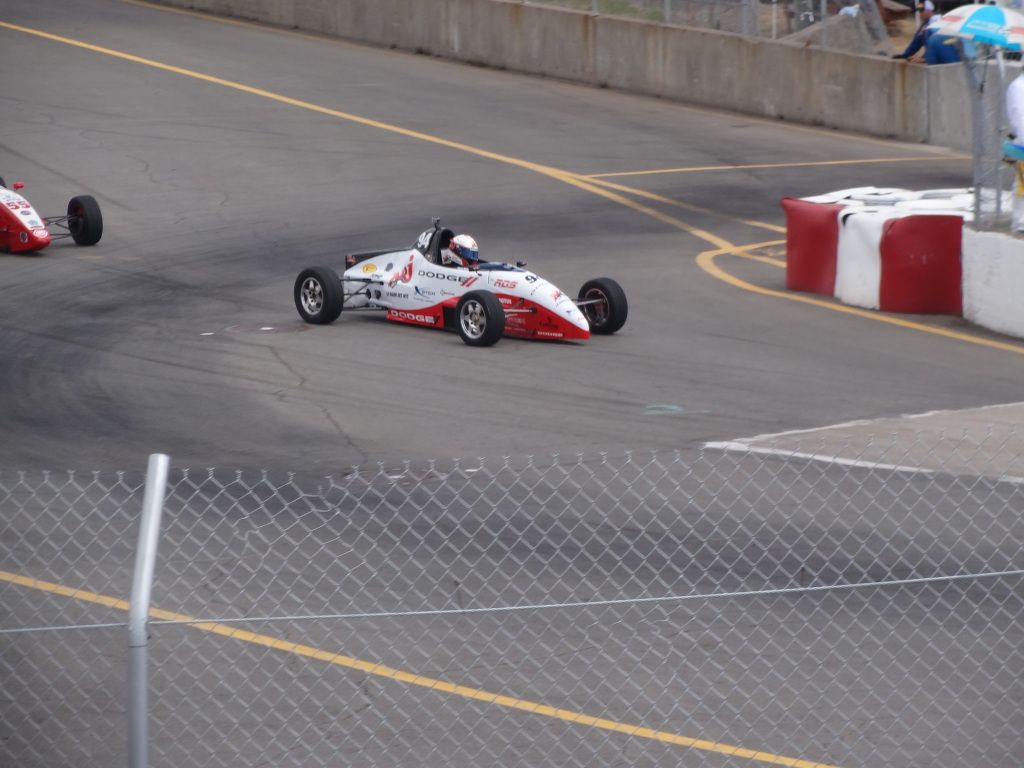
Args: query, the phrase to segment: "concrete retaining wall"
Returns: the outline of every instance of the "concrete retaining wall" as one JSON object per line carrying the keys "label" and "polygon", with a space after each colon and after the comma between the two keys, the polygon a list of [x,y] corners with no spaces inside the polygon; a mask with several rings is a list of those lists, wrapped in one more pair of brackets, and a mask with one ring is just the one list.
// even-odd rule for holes
{"label": "concrete retaining wall", "polygon": [[1003,233],[979,232],[965,228],[963,246],[963,315],[972,322],[995,331],[1024,338],[1024,304],[1021,300],[1021,288],[1024,284],[1024,256],[1021,252],[1021,241]]}
{"label": "concrete retaining wall", "polygon": [[961,65],[916,66],[875,56],[864,56],[742,36],[523,4],[517,0],[157,0],[163,4],[265,22],[377,45],[618,89],[750,114],[968,150],[972,140],[966,81]]}

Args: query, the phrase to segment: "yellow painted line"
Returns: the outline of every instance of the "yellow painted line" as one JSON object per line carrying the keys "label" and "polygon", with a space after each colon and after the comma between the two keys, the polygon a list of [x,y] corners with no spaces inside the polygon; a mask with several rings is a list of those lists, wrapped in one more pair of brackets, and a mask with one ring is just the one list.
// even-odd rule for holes
{"label": "yellow painted line", "polygon": [[769,264],[776,267],[785,268],[786,264],[786,260],[758,254],[749,253],[748,251],[786,244],[784,239],[751,244],[735,248],[728,252],[730,255],[734,255],[746,259]]}
{"label": "yellow painted line", "polygon": [[[1024,350],[1013,345],[872,313],[843,305],[836,305],[802,296],[763,289],[729,276],[714,265],[714,257],[708,257],[707,253],[735,253],[736,246],[705,230],[695,227],[667,214],[624,197],[619,192],[636,195],[646,199],[694,211],[722,216],[721,213],[654,194],[598,179],[589,179],[555,168],[493,152],[428,134],[318,105],[240,83],[41,31],[0,21],[0,27],[61,43],[224,87],[310,111],[445,147],[539,173],[592,193],[644,214],[705,241],[719,250],[698,255],[698,265],[707,272],[721,280],[760,293],[818,306],[951,338],[1020,354]],[[748,219],[750,225],[783,232],[785,228]]]}
{"label": "yellow painted line", "polygon": [[100,46],[1,21],[0,27],[75,47],[253,95],[280,103],[441,146],[539,173],[592,193],[649,216],[701,239],[717,247],[730,247],[728,242],[704,230],[692,226],[650,207],[642,205],[560,169],[493,152],[428,134],[322,106],[251,86]]}
{"label": "yellow painted line", "polygon": [[680,201],[647,191],[592,177],[578,177],[605,188],[619,191],[645,199],[694,212],[711,215],[730,220],[754,227],[784,233],[785,227],[761,221],[741,218],[693,204]]}
{"label": "yellow painted line", "polygon": [[[619,185],[586,178],[555,168],[519,159],[315,104],[203,73],[10,23],[0,21],[0,27],[220,86],[306,110],[445,147],[539,173],[630,208],[708,242],[718,249],[700,254],[698,262],[702,269],[723,281],[755,292],[810,304],[1018,353],[1024,350],[1012,346],[942,330],[803,297],[759,288],[722,272],[714,263],[714,256],[729,253],[736,254],[756,246],[737,247],[720,237],[618,194],[624,192],[689,210],[723,215],[713,211]],[[373,663],[213,622],[196,622],[192,617],[152,608],[150,618],[191,623],[196,629],[346,667],[386,678],[578,724],[676,745],[793,768],[836,768],[830,765],[670,733],[596,717],[413,674]],[[0,571],[0,580],[77,599],[128,611],[127,602],[113,598]],[[781,231],[785,228],[761,222],[747,221],[751,225]]]}
{"label": "yellow painted line", "polygon": [[[456,150],[539,173],[622,205],[703,240],[718,249],[700,254],[697,263],[704,271],[720,280],[756,293],[778,297],[962,341],[1023,355],[1024,349],[1017,346],[877,314],[840,304],[834,304],[800,295],[764,289],[734,278],[721,270],[714,263],[714,256],[737,252],[737,247],[714,234],[686,223],[674,217],[625,197],[620,192],[692,211],[724,216],[718,212],[600,179],[590,179],[559,169],[493,152],[428,134],[318,105],[236,82],[34,29],[0,21],[0,27],[98,53],[264,98],[269,100]],[[745,220],[750,225],[784,233],[785,228],[763,222]]]}
{"label": "yellow painted line", "polygon": [[[407,672],[375,663],[215,622],[201,622],[189,616],[159,609],[150,609],[149,618],[166,621],[185,622],[195,629],[239,641],[280,651],[403,683],[574,724],[689,748],[791,768],[837,768],[829,765],[702,739],[697,739],[568,710]],[[130,604],[126,601],[0,570],[0,581],[39,591],[127,611]]]}
{"label": "yellow painted line", "polygon": [[916,156],[906,157],[797,162],[762,164],[702,166],[684,167],[581,175],[587,179],[597,179],[617,177],[710,172],[768,169],[782,169],[808,167],[819,167],[915,162],[926,160],[930,162],[960,160],[971,160],[970,156],[958,154],[950,155],[921,154]]}
{"label": "yellow painted line", "polygon": [[971,335],[939,327],[926,325],[921,323],[817,298],[794,292],[787,292],[766,288],[749,283],[722,270],[715,262],[716,257],[723,255],[744,255],[742,251],[773,245],[777,245],[780,241],[770,241],[740,247],[726,248],[701,252],[697,258],[697,263],[700,268],[713,277],[743,290],[758,294],[814,306],[887,324],[959,341],[1021,355],[1024,355],[1024,346]]}
{"label": "yellow painted line", "polygon": [[[532,170],[580,188],[654,218],[715,245],[729,245],[725,241],[708,239],[707,232],[683,223],[672,217],[665,218],[656,210],[641,206],[621,197],[606,195],[585,182],[594,181],[604,187],[690,211],[714,215],[755,227],[781,232],[785,231],[784,227],[755,220],[742,219],[710,209],[685,203],[634,188],[597,181],[606,176],[631,175],[636,174],[600,174],[586,176],[505,156],[391,125],[368,120],[349,114],[329,110],[325,113],[374,127],[393,131],[410,137],[442,144],[449,147]],[[277,32],[305,39],[310,39],[322,42],[341,42],[332,38],[280,28],[257,22],[233,19],[202,12],[163,6],[139,0],[120,0],[124,3],[153,10],[199,18],[208,21]],[[121,53],[54,36],[47,37],[71,44],[79,44],[88,49],[112,55]],[[249,93],[255,91],[247,86],[214,78],[217,83],[230,87],[237,86]],[[732,166],[728,167],[708,167],[707,170],[724,170],[730,168],[753,168],[773,166]],[[180,74],[202,74],[176,68],[169,69]],[[307,106],[282,96],[287,103],[297,106]],[[164,68],[167,66],[145,60],[139,62]],[[698,108],[687,108],[692,111],[707,112]],[[258,95],[269,96],[269,92],[261,91]],[[824,133],[816,129],[807,129],[817,133]],[[203,74],[200,79],[209,79]],[[847,161],[852,162],[872,162],[868,161]],[[671,171],[651,171],[652,173]],[[834,161],[839,164],[845,161]]]}
{"label": "yellow painted line", "polygon": [[[230,24],[251,27],[278,34],[294,36],[326,42],[343,44],[347,42],[337,38],[289,29],[263,22],[241,20],[219,16],[213,13],[174,8],[140,0],[121,0],[121,2],[158,11],[188,15],[210,22]],[[832,138],[841,137],[847,140],[867,144],[890,147],[899,142],[827,128],[819,128],[791,123],[785,125],[785,130],[813,134]],[[723,118],[736,119],[737,115],[721,109],[704,108],[680,103],[671,103],[672,108],[695,114],[710,115]],[[779,128],[778,119],[745,115],[741,118],[748,122]],[[363,47],[374,47],[368,44],[346,43]],[[577,87],[591,87],[584,84]],[[400,55],[409,55],[407,51]]]}

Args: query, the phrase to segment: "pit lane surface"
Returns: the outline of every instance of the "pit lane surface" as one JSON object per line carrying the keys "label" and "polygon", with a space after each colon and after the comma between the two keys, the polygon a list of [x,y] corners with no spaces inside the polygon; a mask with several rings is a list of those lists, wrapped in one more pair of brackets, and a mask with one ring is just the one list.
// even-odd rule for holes
{"label": "pit lane surface", "polygon": [[[59,41],[7,26],[0,29],[4,55],[21,66],[0,88],[0,175],[27,181],[26,196],[45,214],[60,213],[71,194],[92,193],[105,209],[106,235],[94,250],[60,244],[38,256],[0,256],[0,343],[4,348],[1,468],[136,469],[153,450],[171,454],[174,464],[326,472],[373,461],[677,448],[860,419],[1020,400],[1017,345],[947,319],[914,321],[1008,344],[1000,349],[752,293],[710,276],[697,262],[699,253],[782,239],[779,198],[865,184],[944,188],[969,184],[969,162],[938,151],[683,107],[667,103],[117,2],[48,0],[3,11],[0,22],[60,36]],[[620,334],[578,345],[503,341],[491,350],[469,349],[454,335],[388,324],[378,315],[348,315],[327,329],[301,325],[291,302],[292,281],[304,265],[340,264],[346,251],[408,245],[434,216],[480,240],[486,259],[521,260],[569,292],[598,274],[618,278],[630,298],[630,320]],[[715,263],[752,284],[782,290],[780,267],[724,254]],[[710,167],[716,170],[610,177],[608,173]],[[598,184],[594,176],[664,197],[657,200]],[[685,753],[698,765],[707,755]]]}

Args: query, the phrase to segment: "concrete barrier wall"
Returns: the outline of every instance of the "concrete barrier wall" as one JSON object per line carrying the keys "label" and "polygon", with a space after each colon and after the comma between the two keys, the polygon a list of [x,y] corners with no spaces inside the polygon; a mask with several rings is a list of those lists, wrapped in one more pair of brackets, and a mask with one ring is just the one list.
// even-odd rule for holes
{"label": "concrete barrier wall", "polygon": [[1022,258],[1020,241],[1003,233],[979,232],[965,228],[963,236],[963,313],[965,318],[978,325],[1003,333],[1024,338],[1024,304],[1021,300],[1020,289],[1024,282],[1024,258]]}
{"label": "concrete barrier wall", "polygon": [[971,142],[970,119],[964,73],[959,65],[916,66],[875,56],[863,56],[743,36],[584,13],[505,0],[157,0],[166,5],[195,9],[310,31],[366,43],[672,99],[678,101],[762,116],[968,150]]}

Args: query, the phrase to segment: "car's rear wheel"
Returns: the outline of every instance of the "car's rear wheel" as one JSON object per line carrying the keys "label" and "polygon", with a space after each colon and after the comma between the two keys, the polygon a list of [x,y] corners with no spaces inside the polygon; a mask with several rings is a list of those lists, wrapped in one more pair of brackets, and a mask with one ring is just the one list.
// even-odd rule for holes
{"label": "car's rear wheel", "polygon": [[304,321],[313,324],[330,324],[339,317],[343,308],[343,291],[341,283],[334,270],[324,267],[313,267],[301,271],[294,284],[294,298],[296,309]]}
{"label": "car's rear wheel", "polygon": [[69,202],[67,210],[68,217],[67,225],[74,242],[81,246],[91,246],[96,244],[101,238],[103,231],[103,220],[99,206],[95,198],[89,195],[80,195],[72,198]]}
{"label": "car's rear wheel", "polygon": [[587,319],[593,334],[612,334],[622,328],[626,321],[628,313],[628,305],[624,291],[618,282],[610,278],[602,277],[587,281],[581,288],[578,296],[579,308]]}
{"label": "car's rear wheel", "polygon": [[471,291],[461,298],[456,309],[456,319],[457,329],[463,341],[469,346],[490,346],[496,343],[503,335],[505,323],[505,314],[500,302],[494,294],[488,291]]}

